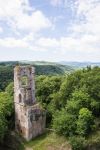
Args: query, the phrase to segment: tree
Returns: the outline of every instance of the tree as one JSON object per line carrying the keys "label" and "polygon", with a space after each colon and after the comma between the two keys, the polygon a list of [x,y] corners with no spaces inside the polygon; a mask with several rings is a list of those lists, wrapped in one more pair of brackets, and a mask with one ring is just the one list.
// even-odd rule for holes
{"label": "tree", "polygon": [[86,142],[85,138],[81,136],[73,136],[69,138],[71,146],[72,146],[72,150],[85,150]]}
{"label": "tree", "polygon": [[14,117],[14,109],[13,105],[14,107],[13,102],[13,96],[9,95],[11,94],[6,92],[1,92],[0,95],[0,142],[2,142],[4,138],[5,134],[6,136],[7,131],[11,129],[12,125],[11,119],[13,115]]}
{"label": "tree", "polygon": [[81,110],[80,108],[79,115],[77,122],[77,133],[80,135],[84,135],[82,136],[86,135],[91,132],[92,129],[94,124],[92,112],[90,111],[86,108],[82,108]]}
{"label": "tree", "polygon": [[62,111],[57,111],[54,116],[53,121],[53,127],[58,134],[62,134],[66,136],[71,136],[75,134],[76,124],[76,117],[74,115],[67,113],[65,109],[60,110]]}
{"label": "tree", "polygon": [[5,89],[5,90],[9,95],[13,97],[14,95],[14,83],[12,82],[9,84],[8,85]]}
{"label": "tree", "polygon": [[54,106],[53,108],[54,105],[52,105],[53,103],[52,104],[53,98],[53,94],[56,93],[57,93],[57,90],[58,92],[62,81],[62,77],[60,76],[42,76],[44,75],[37,77],[36,80],[36,95],[37,101],[39,101],[46,110],[47,111],[46,115],[47,113],[46,120],[48,125],[48,123],[50,124],[52,119],[52,115],[53,111],[50,110],[54,110]]}
{"label": "tree", "polygon": [[38,78],[37,76],[36,83],[36,92],[37,100],[43,104],[47,104],[46,105],[50,103],[52,98],[51,99],[51,94],[55,93],[59,90],[61,83],[61,76],[48,76],[50,77],[46,76],[39,76]]}
{"label": "tree", "polygon": [[68,101],[66,107],[67,111],[70,113],[78,116],[79,110],[83,107],[90,108],[91,98],[88,93],[85,87],[81,87],[83,88],[77,89],[73,92],[71,97]]}
{"label": "tree", "polygon": [[0,91],[4,91],[4,90],[8,84],[12,81],[13,81],[13,67],[11,66],[0,66]]}
{"label": "tree", "polygon": [[2,143],[6,132],[8,128],[7,127],[7,122],[5,117],[2,111],[0,109],[0,143]]}

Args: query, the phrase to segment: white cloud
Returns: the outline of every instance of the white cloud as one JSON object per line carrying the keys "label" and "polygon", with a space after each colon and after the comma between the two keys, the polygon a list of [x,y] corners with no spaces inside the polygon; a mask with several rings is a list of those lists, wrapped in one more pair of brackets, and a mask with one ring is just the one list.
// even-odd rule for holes
{"label": "white cloud", "polygon": [[0,39],[0,45],[1,47],[14,48],[28,48],[28,46],[29,46],[27,42],[22,39],[17,39],[10,37],[8,38]]}
{"label": "white cloud", "polygon": [[[100,41],[100,9],[100,1],[96,0],[77,0],[75,3],[75,7],[77,14],[77,24],[73,23],[70,29],[71,29],[73,34],[72,33],[72,38],[75,39],[76,47],[75,44],[73,49],[80,53],[85,54],[86,52],[86,58],[90,58],[88,57],[89,55],[92,59],[94,57],[96,60],[95,56],[96,57],[100,59],[100,48],[99,50],[100,45],[99,41]],[[82,17],[85,19],[81,20],[81,18]],[[72,44],[73,46],[73,41]]]}
{"label": "white cloud", "polygon": [[48,38],[45,38],[44,37],[40,38],[37,42],[37,44],[43,47],[48,48],[54,48],[55,46],[55,48],[59,47],[59,43],[57,39],[53,38],[52,39]]}
{"label": "white cloud", "polygon": [[36,32],[44,28],[47,28],[52,26],[52,24],[50,20],[40,11],[38,10],[33,10],[33,8],[29,5],[29,1],[27,0],[9,0],[11,1],[5,0],[0,0],[0,20],[6,21],[7,23],[11,28],[20,30]]}
{"label": "white cloud", "polygon": [[[19,49],[26,49],[26,51],[33,52],[34,55],[36,51],[37,52],[40,52],[40,56],[42,51],[43,52],[48,53],[47,60],[50,56],[51,60],[55,57],[56,60],[62,59],[69,60],[77,60],[84,61],[89,59],[89,60],[93,61],[98,60],[99,62],[100,56],[98,55],[99,53],[99,49],[97,45],[99,41],[98,37],[89,35],[85,35],[80,38],[70,37],[62,37],[59,39],[54,38],[36,37],[34,38],[32,34],[29,35],[21,39],[11,38],[12,37],[1,39],[0,40],[0,47],[6,48],[9,49],[9,48],[14,49],[18,48]],[[24,52],[23,55],[24,57]],[[44,56],[44,53],[43,54]],[[23,57],[22,58],[23,60]]]}
{"label": "white cloud", "polygon": [[40,30],[41,29],[49,27],[51,27],[51,23],[48,18],[45,17],[41,11],[36,11],[32,13],[31,16],[30,16],[26,14],[22,15],[24,14],[21,15],[17,18],[16,19],[14,25],[15,27],[16,25],[16,28],[24,30],[30,30],[35,32]]}
{"label": "white cloud", "polygon": [[28,0],[13,0],[7,1],[9,0],[2,0],[4,1],[0,0],[0,17],[1,19],[5,17],[13,17],[20,13],[23,13],[23,11],[28,11],[28,7],[30,10],[31,7],[29,5]]}
{"label": "white cloud", "polygon": [[[41,52],[40,51],[48,53],[48,58],[51,57],[57,57],[56,59],[77,60],[83,61],[84,60],[100,60],[99,50],[100,44],[99,45],[100,37],[100,4],[99,2],[98,4],[96,0],[78,0],[74,3],[75,5],[76,15],[77,15],[75,19],[77,19],[76,22],[72,23],[71,30],[73,34],[68,35],[58,38],[52,37],[54,38],[49,38],[49,34],[47,38],[41,34],[41,36],[38,34],[34,34],[36,33],[42,29],[51,27],[52,25],[51,21],[40,11],[38,10],[34,10],[30,7],[29,2],[28,0],[9,0],[11,1],[5,0],[0,0],[0,20],[6,21],[6,19],[10,27],[19,31],[24,31],[24,34],[27,30],[28,31],[28,35],[27,33],[23,38],[23,33],[21,38],[18,39],[14,37],[7,37],[0,39],[0,47],[7,48],[11,48],[15,50],[16,48],[21,49],[26,49],[26,51],[31,50],[32,52],[37,51]],[[66,2],[66,6],[68,1],[69,0],[51,0],[51,4],[54,6],[62,5],[62,3]],[[81,21],[80,20],[81,16],[83,17],[84,15],[85,20]],[[1,31],[2,33],[2,29],[1,27]]]}
{"label": "white cloud", "polygon": [[[100,12],[100,1],[96,0],[87,0],[81,1],[83,0],[77,0],[77,4],[76,2],[77,8],[77,17],[79,20],[78,24],[74,25],[73,25],[72,29],[73,27],[73,32],[74,30],[77,34],[77,32],[82,33],[82,32],[88,34],[86,33],[91,34],[99,34],[100,36],[100,14],[99,16]],[[83,22],[81,21],[80,23],[80,17],[82,16],[84,17],[84,21]]]}

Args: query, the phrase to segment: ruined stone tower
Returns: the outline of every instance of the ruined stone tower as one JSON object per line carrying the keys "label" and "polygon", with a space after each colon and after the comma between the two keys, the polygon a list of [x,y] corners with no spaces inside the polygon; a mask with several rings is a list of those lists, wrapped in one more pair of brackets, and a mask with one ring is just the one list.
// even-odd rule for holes
{"label": "ruined stone tower", "polygon": [[33,67],[27,66],[16,66],[14,69],[14,94],[15,112],[15,127],[17,132],[18,132],[28,141],[37,136],[43,133],[45,129],[45,112],[36,101],[35,96],[35,86],[34,79],[35,71]]}

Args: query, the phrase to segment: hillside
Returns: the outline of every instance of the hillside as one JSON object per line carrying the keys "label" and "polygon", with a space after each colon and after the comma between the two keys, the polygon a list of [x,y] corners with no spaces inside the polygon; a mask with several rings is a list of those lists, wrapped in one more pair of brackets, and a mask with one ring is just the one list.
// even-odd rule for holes
{"label": "hillside", "polygon": [[30,65],[35,67],[35,71],[36,75],[64,75],[65,73],[69,73],[75,70],[72,67],[58,64],[49,62],[36,62],[30,61],[32,62],[28,61],[9,61],[7,62],[0,62],[0,89],[1,91],[4,90],[7,85],[12,81],[13,81],[13,70],[16,65]]}
{"label": "hillside", "polygon": [[77,69],[86,68],[88,66],[96,67],[94,66],[100,66],[100,62],[74,62],[66,61],[62,61],[60,62],[59,63],[59,64],[71,66],[72,68]]}
{"label": "hillside", "polygon": [[24,143],[24,147],[28,148],[30,150],[71,150],[71,146],[70,145],[66,139],[66,138],[62,136],[58,136],[58,135],[52,132],[50,133],[47,132],[46,134],[42,135],[39,137],[35,139],[30,141],[31,142],[26,142]]}
{"label": "hillside", "polygon": [[[9,150],[24,150],[21,146],[25,146],[25,150],[35,150],[54,150],[59,149],[58,147],[62,148],[61,145],[66,148],[61,150],[67,150],[66,144],[69,142],[73,150],[100,150],[100,93],[100,68],[98,67],[91,68],[91,67],[82,70],[82,69],[69,74],[67,76],[59,75],[55,76],[50,76],[44,75],[36,76],[35,80],[36,86],[36,99],[46,111],[46,128],[53,132],[50,134],[44,135],[33,140],[29,142],[23,142],[19,143],[19,136],[15,142],[14,138],[10,138],[9,134],[11,135],[15,128],[14,123],[14,111],[13,100],[14,102],[13,93],[13,83],[10,83],[13,77],[12,73],[14,65],[11,69],[11,64],[9,65],[1,66],[0,77],[0,88],[2,92],[0,92],[0,147],[2,143],[3,143],[2,147],[9,146],[15,146]],[[15,147],[18,142],[21,149]],[[16,144],[9,144],[11,141]],[[5,143],[4,141],[6,141],[6,145]],[[15,138],[16,140],[16,133]],[[8,135],[8,139],[7,138]]]}
{"label": "hillside", "polygon": [[61,75],[68,74],[76,70],[77,69],[86,67],[91,65],[94,66],[100,66],[100,63],[92,63],[82,62],[84,63],[80,62],[63,62],[57,63],[53,62],[37,61],[7,61],[3,62],[0,62],[0,90],[4,90],[5,87],[12,81],[13,81],[13,68],[17,65],[30,65],[35,67],[36,76],[37,75]]}

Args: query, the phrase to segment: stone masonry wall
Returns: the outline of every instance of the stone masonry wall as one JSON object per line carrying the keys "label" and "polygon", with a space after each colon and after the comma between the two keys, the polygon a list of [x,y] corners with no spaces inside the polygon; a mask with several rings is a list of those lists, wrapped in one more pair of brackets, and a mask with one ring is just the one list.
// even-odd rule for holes
{"label": "stone masonry wall", "polygon": [[[15,125],[16,131],[20,134],[28,141],[37,136],[41,134],[45,131],[45,127],[46,117],[45,112],[36,101],[35,96],[35,86],[34,77],[35,71],[33,67],[27,66],[16,66],[14,70],[14,94],[15,112]],[[26,82],[25,83],[25,84],[22,83]]]}

